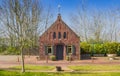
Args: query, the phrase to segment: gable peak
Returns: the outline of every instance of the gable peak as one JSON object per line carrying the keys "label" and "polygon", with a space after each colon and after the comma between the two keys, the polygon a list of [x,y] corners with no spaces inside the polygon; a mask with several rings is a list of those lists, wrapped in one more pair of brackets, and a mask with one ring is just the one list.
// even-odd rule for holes
{"label": "gable peak", "polygon": [[61,21],[61,14],[59,12],[57,19],[59,21]]}

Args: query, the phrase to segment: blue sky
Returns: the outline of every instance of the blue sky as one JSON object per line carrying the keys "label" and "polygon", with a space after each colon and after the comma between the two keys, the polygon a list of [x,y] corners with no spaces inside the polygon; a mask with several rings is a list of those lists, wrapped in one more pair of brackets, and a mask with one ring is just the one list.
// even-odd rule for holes
{"label": "blue sky", "polygon": [[[69,21],[71,19],[69,19],[71,15],[71,14],[75,14],[77,10],[78,6],[82,5],[81,4],[81,0],[41,0],[44,7],[45,6],[51,5],[52,9],[50,9],[54,12],[52,12],[54,16],[54,21],[58,13],[58,8],[57,7],[59,3],[61,6],[61,14],[64,21],[68,24],[70,24]],[[106,9],[111,9],[115,7],[120,7],[120,0],[85,0],[86,4],[88,8],[88,10],[91,10],[92,12],[92,9],[102,9],[100,10],[106,11]]]}
{"label": "blue sky", "polygon": [[[59,3],[61,6],[61,13],[62,17],[65,21],[65,22],[69,23],[68,20],[70,17],[68,17],[72,14],[75,14],[79,5],[81,5],[81,0],[41,0],[43,7],[46,6],[52,5],[51,6],[52,9],[51,10],[54,16],[54,20],[55,19],[58,13],[58,8],[57,7]],[[85,1],[88,8],[88,10],[97,9],[102,9],[104,12],[106,9],[110,9],[116,7],[120,7],[120,0],[83,0]],[[0,0],[0,4],[1,2],[3,0]]]}
{"label": "blue sky", "polygon": [[[78,8],[81,4],[81,0],[41,0],[42,4],[45,9],[44,8],[44,12],[47,12],[46,7],[49,7],[47,6],[51,5],[51,11],[53,12],[51,12],[53,15],[53,19],[50,20],[52,20],[51,23],[53,23],[55,21],[58,14],[58,6],[60,3],[61,7],[61,14],[62,18],[67,25],[71,27],[71,26],[75,26],[71,20],[71,15],[74,15],[78,13],[77,10],[78,12]],[[93,9],[99,9],[103,11],[107,11],[107,9],[113,9],[117,7],[119,7],[120,9],[120,0],[83,0],[85,1],[88,8],[86,9],[89,10],[90,13]],[[3,0],[0,0],[0,4],[1,4]],[[47,25],[49,26],[52,24]],[[89,12],[88,15],[90,15]]]}

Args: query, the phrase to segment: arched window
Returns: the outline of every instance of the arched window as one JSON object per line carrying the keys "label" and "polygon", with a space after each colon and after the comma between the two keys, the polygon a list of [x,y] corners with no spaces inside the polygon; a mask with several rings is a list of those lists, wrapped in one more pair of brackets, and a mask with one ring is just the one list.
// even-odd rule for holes
{"label": "arched window", "polygon": [[58,32],[58,39],[62,38],[61,37],[61,32]]}
{"label": "arched window", "polygon": [[54,31],[53,35],[53,39],[57,38],[56,37],[56,33]]}
{"label": "arched window", "polygon": [[63,37],[65,40],[66,36],[66,32],[64,32]]}

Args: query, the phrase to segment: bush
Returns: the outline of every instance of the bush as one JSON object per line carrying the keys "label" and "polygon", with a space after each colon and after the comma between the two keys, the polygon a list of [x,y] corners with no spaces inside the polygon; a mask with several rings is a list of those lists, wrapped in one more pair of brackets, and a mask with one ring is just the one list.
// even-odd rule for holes
{"label": "bush", "polygon": [[4,50],[3,54],[8,55],[8,54],[11,55],[16,55],[20,54],[20,52],[19,48],[10,46],[8,47],[7,47],[5,51]]}
{"label": "bush", "polygon": [[56,56],[55,55],[51,55],[50,58],[53,62],[54,61],[56,60]]}
{"label": "bush", "polygon": [[108,54],[116,54],[118,50],[118,43],[114,42],[108,42],[104,44]]}
{"label": "bush", "polygon": [[73,59],[69,56],[66,56],[66,60],[69,61]]}
{"label": "bush", "polygon": [[97,54],[105,54],[106,52],[105,48],[104,50],[104,45],[102,44],[95,44],[94,49],[94,53]]}
{"label": "bush", "polygon": [[97,44],[90,44],[86,42],[81,42],[80,45],[81,49],[81,53],[84,54],[91,54],[92,57],[94,53],[95,54],[102,54],[106,55],[107,53],[110,54],[116,54],[120,56],[120,44],[116,42],[107,42],[103,44],[99,43],[100,44],[95,43]]}
{"label": "bush", "polygon": [[69,61],[69,56],[66,56],[66,60]]}
{"label": "bush", "polygon": [[1,45],[0,48],[0,53],[4,53],[2,52],[6,51],[7,47],[6,45]]}
{"label": "bush", "polygon": [[90,49],[89,51],[90,47],[90,46],[91,45],[86,42],[81,42],[80,45],[81,49],[81,53],[84,54],[90,54]]}
{"label": "bush", "polygon": [[120,44],[118,44],[117,55],[120,56]]}

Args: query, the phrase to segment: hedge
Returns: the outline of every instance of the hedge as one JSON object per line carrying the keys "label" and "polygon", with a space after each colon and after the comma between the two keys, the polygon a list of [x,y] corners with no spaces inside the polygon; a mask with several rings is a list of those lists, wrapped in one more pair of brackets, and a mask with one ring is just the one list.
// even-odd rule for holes
{"label": "hedge", "polygon": [[81,49],[81,53],[84,54],[110,54],[108,53],[113,54],[113,53],[119,55],[120,55],[120,43],[114,42],[108,42],[100,44],[101,43],[96,44],[98,43],[94,44],[91,44],[86,42],[81,42],[80,45]]}

